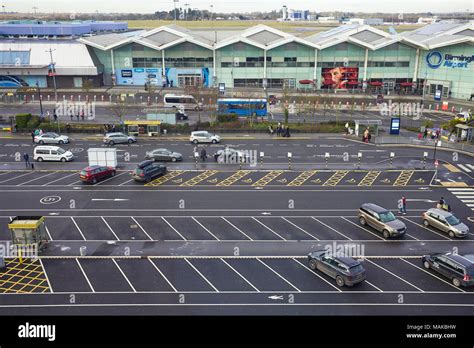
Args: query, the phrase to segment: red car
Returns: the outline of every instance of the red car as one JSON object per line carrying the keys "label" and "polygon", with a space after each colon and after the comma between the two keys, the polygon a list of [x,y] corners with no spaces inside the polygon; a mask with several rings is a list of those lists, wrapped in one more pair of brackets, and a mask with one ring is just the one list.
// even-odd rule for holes
{"label": "red car", "polygon": [[112,167],[93,166],[85,168],[80,172],[80,180],[84,182],[85,183],[89,183],[96,184],[97,182],[106,178],[112,177],[116,175],[116,170]]}

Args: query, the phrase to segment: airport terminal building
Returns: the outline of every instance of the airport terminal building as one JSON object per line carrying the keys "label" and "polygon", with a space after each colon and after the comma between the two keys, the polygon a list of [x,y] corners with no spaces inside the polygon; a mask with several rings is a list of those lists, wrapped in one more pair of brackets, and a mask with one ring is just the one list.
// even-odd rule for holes
{"label": "airport terminal building", "polygon": [[[261,24],[239,32],[222,30],[212,31],[191,31],[175,25],[164,26],[148,31],[132,31],[84,36],[73,41],[80,49],[73,50],[54,41],[26,42],[19,39],[0,39],[0,79],[15,76],[30,84],[35,78],[28,78],[28,71],[45,63],[23,60],[19,66],[14,64],[19,58],[34,52],[34,45],[43,45],[38,50],[47,50],[54,44],[58,58],[55,66],[57,77],[62,74],[59,58],[64,50],[64,64],[68,65],[69,83],[79,88],[85,78],[92,80],[95,85],[143,86],[148,83],[159,86],[174,87],[198,86],[212,87],[222,83],[228,88],[241,87],[266,87],[270,89],[298,88],[323,89],[374,89],[388,91],[421,91],[425,85],[425,93],[430,96],[440,92],[444,97],[469,99],[474,92],[474,23],[436,23],[411,31],[395,34],[391,34],[367,25],[349,24],[310,36],[300,37]],[[45,83],[50,87],[50,81],[45,77]]]}

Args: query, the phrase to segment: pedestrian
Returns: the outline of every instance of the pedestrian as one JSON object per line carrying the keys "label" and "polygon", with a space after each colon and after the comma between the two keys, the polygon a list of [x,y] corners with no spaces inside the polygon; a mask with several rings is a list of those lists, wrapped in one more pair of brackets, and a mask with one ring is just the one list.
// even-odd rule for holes
{"label": "pedestrian", "polygon": [[50,111],[48,110],[46,114],[47,114],[47,118],[49,122],[50,119]]}
{"label": "pedestrian", "polygon": [[428,130],[425,128],[423,135],[423,138],[426,139],[428,134]]}
{"label": "pedestrian", "polygon": [[79,111],[78,110],[76,117],[78,122],[80,119],[80,115]]}
{"label": "pedestrian", "polygon": [[81,118],[83,122],[84,120],[85,114],[83,109],[81,112]]}
{"label": "pedestrian", "polygon": [[370,143],[371,139],[371,134],[369,130],[367,137],[367,142]]}
{"label": "pedestrian", "polygon": [[401,198],[400,200],[399,198],[398,203],[399,214],[402,214],[403,212],[403,202]]}
{"label": "pedestrian", "polygon": [[71,127],[69,123],[66,124],[66,129],[67,133],[70,133]]}
{"label": "pedestrian", "polygon": [[276,131],[277,132],[277,136],[278,138],[281,134],[281,129],[282,131],[281,127],[281,123],[278,123]]}
{"label": "pedestrian", "polygon": [[193,158],[198,151],[198,147],[196,146],[194,146],[193,153]]}
{"label": "pedestrian", "polygon": [[73,121],[73,114],[74,113],[70,112],[70,120]]}
{"label": "pedestrian", "polygon": [[207,157],[207,153],[204,147],[201,151],[201,159],[204,163],[206,161]]}
{"label": "pedestrian", "polygon": [[348,121],[345,125],[346,135],[349,135],[349,124]]}
{"label": "pedestrian", "polygon": [[285,131],[286,133],[285,126],[286,125],[282,125],[281,128],[281,136],[284,137],[286,136]]}
{"label": "pedestrian", "polygon": [[40,136],[44,134],[44,131],[41,129],[39,129],[39,134]]}
{"label": "pedestrian", "polygon": [[25,161],[26,168],[30,167],[31,164],[29,160],[29,156],[28,153],[25,152],[23,156],[23,157]]}
{"label": "pedestrian", "polygon": [[36,143],[35,142],[34,140],[36,135],[34,131],[31,132],[32,143]]}
{"label": "pedestrian", "polygon": [[287,126],[285,132],[285,137],[289,138],[290,136],[290,128],[291,127]]}
{"label": "pedestrian", "polygon": [[405,196],[402,196],[402,211],[403,215],[406,215],[407,213],[406,207],[406,203],[407,201]]}
{"label": "pedestrian", "polygon": [[53,117],[55,122],[59,121],[58,120],[58,117],[56,113],[56,111],[54,111]]}
{"label": "pedestrian", "polygon": [[112,132],[115,132],[116,128],[114,123],[112,126]]}
{"label": "pedestrian", "polygon": [[273,135],[274,131],[272,125],[270,124],[268,128],[270,136],[271,135]]}

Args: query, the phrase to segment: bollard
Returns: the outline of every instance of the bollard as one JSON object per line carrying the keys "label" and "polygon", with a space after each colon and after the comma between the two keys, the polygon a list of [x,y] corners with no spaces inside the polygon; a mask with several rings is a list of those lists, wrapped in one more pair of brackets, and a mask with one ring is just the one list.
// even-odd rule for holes
{"label": "bollard", "polygon": [[194,152],[195,162],[195,168],[198,169],[198,162],[199,154],[196,150],[196,152]]}
{"label": "bollard", "polygon": [[242,170],[243,158],[243,156],[239,156],[239,170]]}
{"label": "bollard", "polygon": [[328,160],[330,156],[330,154],[329,153],[325,153],[325,158],[326,166],[326,170],[328,166]]}
{"label": "bollard", "polygon": [[393,158],[395,157],[395,153],[393,152],[391,152],[390,155],[390,168],[392,168],[393,164]]}
{"label": "bollard", "polygon": [[291,169],[291,163],[292,157],[292,153],[289,152],[288,154],[288,158],[289,164],[288,162],[289,168],[290,171]]}
{"label": "bollard", "polygon": [[104,100],[105,96],[103,94],[101,97],[101,101],[104,102]]}
{"label": "bollard", "polygon": [[426,167],[426,159],[428,156],[428,152],[424,152],[423,159],[423,169],[427,168]]}
{"label": "bollard", "polygon": [[357,158],[358,156],[358,169],[360,169],[362,156],[363,154],[360,152],[359,151]]}
{"label": "bollard", "polygon": [[260,152],[260,160],[261,168],[263,168],[263,164],[264,152]]}
{"label": "bollard", "polygon": [[51,97],[48,93],[47,98],[48,103],[50,101],[50,97]]}
{"label": "bollard", "polygon": [[70,95],[70,101],[73,102],[74,100],[74,96],[72,95]]}
{"label": "bollard", "polygon": [[151,105],[151,97],[148,97],[147,102],[148,105]]}
{"label": "bollard", "polygon": [[80,255],[82,256],[86,256],[87,254],[87,247],[85,246],[81,246],[80,249]]}

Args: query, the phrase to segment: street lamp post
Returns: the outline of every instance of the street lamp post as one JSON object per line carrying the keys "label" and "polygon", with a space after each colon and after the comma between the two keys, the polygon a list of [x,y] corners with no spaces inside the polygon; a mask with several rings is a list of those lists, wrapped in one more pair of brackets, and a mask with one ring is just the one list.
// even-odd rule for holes
{"label": "street lamp post", "polygon": [[42,103],[41,92],[38,80],[36,83],[38,94],[39,101],[40,105],[40,118],[42,119],[44,114],[43,111],[43,107]]}
{"label": "street lamp post", "polygon": [[[55,98],[55,102],[57,105],[58,99],[57,90],[55,66],[52,53],[56,50],[51,48],[45,52],[50,52],[50,76],[54,77],[53,78],[53,82]],[[60,129],[59,118],[58,116],[57,121],[58,132],[60,135]],[[54,110],[54,114],[56,114],[57,116],[56,110],[56,106],[55,104]]]}
{"label": "street lamp post", "polygon": [[173,0],[174,4],[174,19],[175,23],[177,19],[177,12],[176,3],[180,1],[178,0]]}

